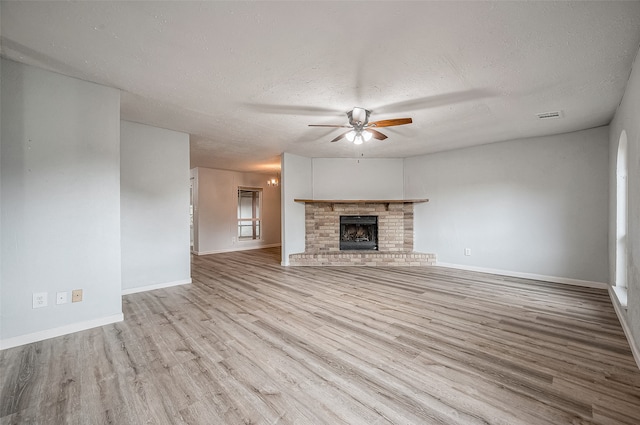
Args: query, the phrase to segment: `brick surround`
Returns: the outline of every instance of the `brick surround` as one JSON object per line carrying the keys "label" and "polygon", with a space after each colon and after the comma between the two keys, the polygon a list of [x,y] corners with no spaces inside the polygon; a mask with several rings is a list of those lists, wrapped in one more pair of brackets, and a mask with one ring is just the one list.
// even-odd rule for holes
{"label": "brick surround", "polygon": [[[376,266],[426,266],[435,264],[435,255],[413,252],[413,202],[386,203],[381,201],[347,203],[343,201],[338,203],[326,202],[305,202],[305,253],[290,255],[290,266],[319,266],[324,265],[347,266],[359,265]],[[378,251],[341,251],[339,245],[339,224],[341,215],[378,215]]]}

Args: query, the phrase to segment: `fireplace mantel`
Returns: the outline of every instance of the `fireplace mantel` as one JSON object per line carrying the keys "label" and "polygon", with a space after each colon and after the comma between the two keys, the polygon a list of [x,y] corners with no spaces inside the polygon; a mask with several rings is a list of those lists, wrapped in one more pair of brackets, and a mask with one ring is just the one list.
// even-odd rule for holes
{"label": "fireplace mantel", "polygon": [[324,203],[353,204],[362,203],[373,204],[377,203],[386,204],[409,203],[421,203],[428,202],[430,199],[415,199],[393,200],[378,200],[380,199],[372,200],[327,200],[305,199],[294,199],[295,202],[312,203]]}
{"label": "fireplace mantel", "polygon": [[334,208],[334,204],[381,204],[385,205],[388,210],[390,204],[411,204],[428,202],[428,199],[414,199],[392,200],[382,200],[378,199],[374,200],[328,200],[306,199],[294,199],[295,202],[299,202],[307,204],[327,204],[331,205],[332,210]]}

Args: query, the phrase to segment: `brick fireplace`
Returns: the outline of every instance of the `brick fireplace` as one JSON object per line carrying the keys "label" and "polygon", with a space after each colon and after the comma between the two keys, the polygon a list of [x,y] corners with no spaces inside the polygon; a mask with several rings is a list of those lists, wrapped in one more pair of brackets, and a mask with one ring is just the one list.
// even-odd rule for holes
{"label": "brick fireplace", "polygon": [[[290,255],[290,266],[319,266],[323,265],[344,266],[366,265],[371,266],[426,266],[435,264],[435,254],[418,253],[413,251],[413,205],[418,202],[427,202],[427,200],[307,200],[296,200],[296,202],[305,202],[305,252]],[[367,248],[363,250],[340,250],[341,231],[340,216],[353,217],[377,217],[377,250]]]}

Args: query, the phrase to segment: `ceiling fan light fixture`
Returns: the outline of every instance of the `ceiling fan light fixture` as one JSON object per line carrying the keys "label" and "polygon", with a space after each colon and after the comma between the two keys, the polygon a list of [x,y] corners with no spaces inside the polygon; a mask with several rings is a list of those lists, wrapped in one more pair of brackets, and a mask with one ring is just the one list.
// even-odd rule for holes
{"label": "ceiling fan light fixture", "polygon": [[352,129],[335,137],[331,142],[336,142],[344,138],[353,143],[359,145],[369,141],[373,138],[380,140],[384,140],[388,137],[376,129],[379,127],[388,127],[408,124],[412,124],[412,118],[400,118],[381,120],[369,122],[370,111],[363,108],[354,107],[353,110],[346,112],[349,120],[349,125],[308,124],[312,127],[324,127],[349,128]]}
{"label": "ceiling fan light fixture", "polygon": [[354,141],[356,137],[356,132],[352,130],[345,134],[345,138],[350,142],[354,142]]}

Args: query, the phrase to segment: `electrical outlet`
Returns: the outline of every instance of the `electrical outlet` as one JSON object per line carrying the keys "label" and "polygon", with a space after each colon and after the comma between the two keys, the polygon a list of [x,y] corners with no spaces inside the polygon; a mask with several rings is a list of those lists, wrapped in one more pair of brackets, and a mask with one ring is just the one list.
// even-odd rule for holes
{"label": "electrical outlet", "polygon": [[465,248],[464,251],[464,255],[467,256],[471,256],[471,249],[469,248]]}
{"label": "electrical outlet", "polygon": [[68,302],[68,292],[57,292],[56,297],[56,304],[61,305],[59,304],[64,304]]}
{"label": "electrical outlet", "polygon": [[83,290],[81,289],[77,289],[72,291],[72,303],[81,302],[83,299]]}
{"label": "electrical outlet", "polygon": [[43,292],[39,293],[33,293],[32,304],[33,309],[37,308],[46,307],[48,304],[48,293],[46,292]]}

